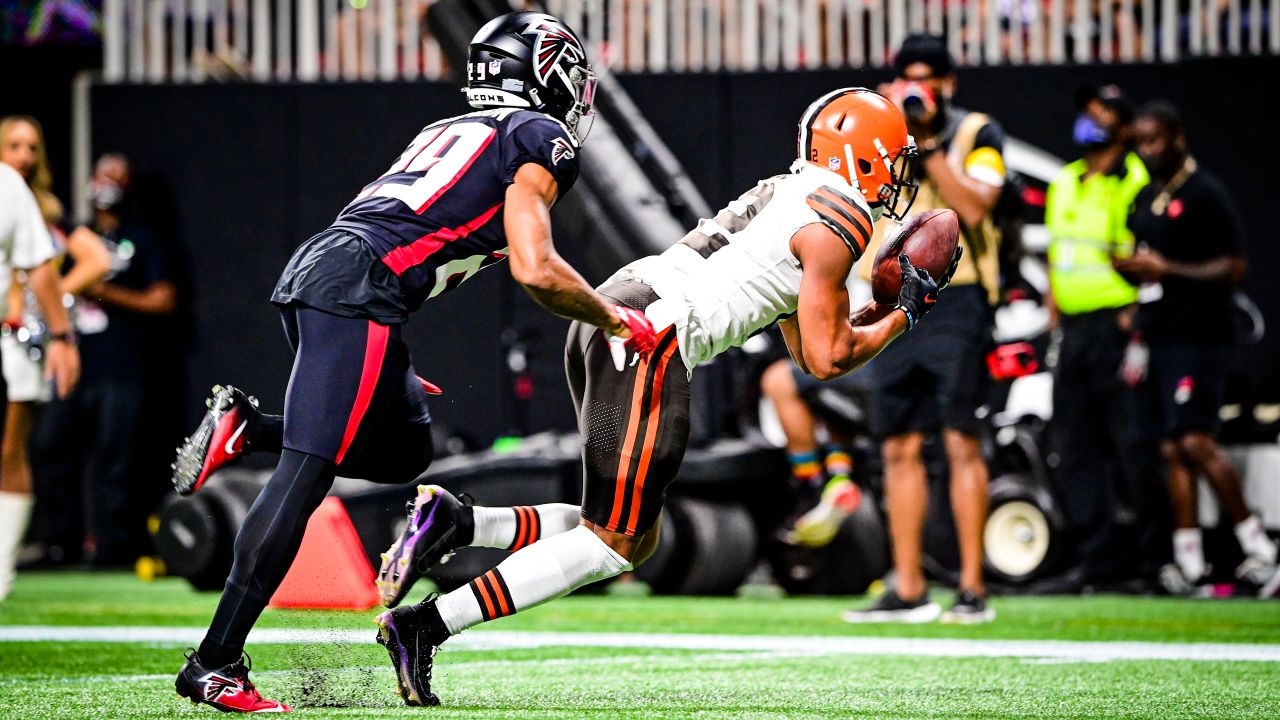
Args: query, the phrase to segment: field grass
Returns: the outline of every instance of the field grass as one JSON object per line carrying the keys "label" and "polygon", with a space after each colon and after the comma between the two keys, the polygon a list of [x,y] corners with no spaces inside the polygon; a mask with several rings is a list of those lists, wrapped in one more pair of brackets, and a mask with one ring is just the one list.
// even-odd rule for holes
{"label": "field grass", "polygon": [[[850,626],[838,620],[838,612],[865,598],[660,598],[577,595],[466,633],[438,655],[435,686],[445,705],[434,709],[405,708],[393,694],[394,681],[384,650],[373,643],[372,613],[267,611],[259,627],[297,631],[316,630],[356,631],[370,641],[251,643],[257,684],[266,694],[292,704],[301,718],[839,718],[854,717],[933,718],[1272,718],[1280,716],[1280,603],[1243,600],[1216,601],[1102,596],[1083,598],[997,598],[998,622],[985,626]],[[214,710],[182,702],[173,692],[172,677],[181,663],[181,648],[199,636],[218,597],[194,592],[178,579],[143,583],[128,574],[25,574],[0,612],[0,718],[131,718],[216,717]],[[143,642],[27,641],[4,636],[14,627],[57,628],[74,636],[85,628],[172,628],[173,638]],[[1226,644],[1260,654],[1256,661],[1199,660],[1199,650]],[[1064,656],[1053,648],[1057,641],[1093,642],[1099,657]],[[1137,642],[1162,659],[1117,659],[1108,655]],[[883,653],[839,649],[868,637]],[[607,648],[594,643],[603,633],[631,633]],[[705,647],[684,647],[670,635],[693,636]]]}

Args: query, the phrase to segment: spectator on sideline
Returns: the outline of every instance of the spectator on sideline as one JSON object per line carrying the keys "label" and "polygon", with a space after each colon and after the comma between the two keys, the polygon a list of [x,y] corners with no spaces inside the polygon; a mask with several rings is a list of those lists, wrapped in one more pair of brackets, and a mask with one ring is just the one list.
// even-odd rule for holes
{"label": "spectator on sideline", "polygon": [[[71,557],[82,547],[92,565],[107,566],[131,563],[143,545],[145,530],[136,510],[149,500],[140,497],[141,481],[132,475],[144,390],[142,347],[152,319],[174,313],[177,293],[167,274],[162,254],[152,233],[134,219],[129,211],[130,165],[124,156],[106,153],[98,161],[89,187],[95,212],[90,226],[102,237],[112,260],[107,278],[81,293],[76,320],[86,371],[80,387],[69,397],[49,403],[38,421],[32,449],[38,494],[57,493],[59,505],[42,509],[41,516],[56,525],[55,539]],[[69,488],[81,488],[85,535],[72,515]]]}
{"label": "spectator on sideline", "polygon": [[1245,272],[1242,220],[1228,192],[1216,177],[1199,167],[1189,152],[1180,114],[1168,102],[1157,101],[1142,108],[1134,127],[1136,149],[1152,176],[1152,183],[1139,194],[1128,222],[1139,247],[1133,256],[1114,262],[1117,270],[1143,283],[1137,325],[1149,350],[1147,367],[1126,368],[1144,379],[1139,389],[1143,422],[1158,424],[1163,437],[1162,450],[1167,463],[1167,484],[1174,513],[1173,556],[1181,576],[1168,585],[1188,592],[1208,575],[1197,518],[1196,477],[1205,476],[1231,522],[1246,560],[1234,570],[1237,578],[1262,588],[1268,597],[1280,586],[1276,568],[1277,550],[1258,517],[1248,511],[1237,472],[1216,441],[1232,336],[1232,289],[1242,282]]}
{"label": "spectator on sideline", "polygon": [[[796,500],[793,514],[787,517],[784,538],[790,543],[814,547],[824,546],[833,540],[845,518],[856,510],[861,500],[861,490],[852,480],[853,460],[848,450],[827,432],[823,443],[819,438],[820,422],[809,405],[808,397],[823,387],[842,393],[857,394],[867,386],[863,373],[851,373],[823,382],[800,369],[789,356],[772,362],[760,376],[761,393],[772,402],[785,437],[791,472],[791,489]],[[848,284],[851,306],[860,306],[870,299],[870,285],[851,272]]]}
{"label": "spectator on sideline", "polygon": [[[1061,460],[1056,477],[1072,545],[1080,565],[1080,581],[1087,585],[1115,582],[1132,575],[1133,568],[1123,566],[1134,554],[1121,551],[1119,529],[1115,520],[1118,496],[1140,509],[1145,499],[1149,509],[1154,503],[1134,491],[1141,483],[1142,463],[1132,463],[1141,452],[1129,396],[1118,375],[1132,326],[1137,290],[1111,268],[1112,259],[1132,253],[1133,240],[1124,223],[1138,191],[1148,183],[1148,172],[1130,146],[1133,105],[1117,86],[1079,89],[1076,100],[1080,111],[1073,128],[1073,140],[1084,156],[1064,167],[1048,188],[1045,224],[1051,236],[1048,251],[1050,292],[1047,297],[1055,340],[1053,427]],[[1148,518],[1137,523],[1148,535],[1139,544],[1149,549],[1157,524]],[[1138,561],[1152,562],[1146,551]],[[1152,568],[1142,568],[1152,578]]]}
{"label": "spectator on sideline", "polygon": [[[79,357],[67,312],[62,304],[56,271],[52,265],[53,247],[37,201],[21,174],[7,164],[0,162],[0,304],[4,304],[14,268],[27,270],[27,280],[46,319],[50,339],[47,349],[45,373],[52,380],[60,397],[70,392],[79,378]],[[7,479],[0,475],[0,599],[6,598],[12,587],[15,559],[31,514],[32,502],[29,489],[9,488]],[[5,385],[0,374],[0,386]]]}
{"label": "spectator on sideline", "polygon": [[[37,402],[48,402],[53,390],[43,376],[43,320],[34,304],[31,290],[16,270],[8,294],[8,311],[4,318],[4,329],[0,336],[8,404],[0,456],[0,473],[7,491],[30,496],[32,484],[28,448]],[[109,269],[109,259],[99,237],[83,226],[67,237],[58,225],[62,218],[63,206],[52,192],[52,180],[41,126],[33,117],[16,115],[0,119],[0,161],[20,172],[32,191],[50,234],[56,261],[61,255],[70,254],[76,263],[76,270],[60,280],[60,291],[64,296],[78,292],[101,279]]]}
{"label": "spectator on sideline", "polygon": [[[1002,129],[991,117],[959,108],[951,103],[956,87],[955,64],[942,38],[917,33],[905,39],[893,62],[897,80],[887,89],[902,107],[920,154],[916,180],[921,185],[912,212],[948,207],[959,215],[963,252],[946,300],[914,331],[886,349],[869,366],[874,424],[883,440],[886,500],[896,586],[868,609],[843,613],[846,622],[927,622],[941,615],[941,607],[929,599],[922,564],[923,531],[928,499],[928,484],[922,453],[925,432],[940,431],[950,468],[950,495],[960,555],[960,577],[955,601],[943,621],[973,623],[994,620],[994,611],[988,607],[982,570],[983,534],[988,508],[988,470],[979,439],[981,421],[976,414],[982,403],[986,374],[983,358],[991,340],[992,308],[999,296],[998,233],[992,216],[1005,179]],[[874,256],[891,224],[881,222],[867,254]],[[868,280],[871,263],[863,263],[861,273]]]}

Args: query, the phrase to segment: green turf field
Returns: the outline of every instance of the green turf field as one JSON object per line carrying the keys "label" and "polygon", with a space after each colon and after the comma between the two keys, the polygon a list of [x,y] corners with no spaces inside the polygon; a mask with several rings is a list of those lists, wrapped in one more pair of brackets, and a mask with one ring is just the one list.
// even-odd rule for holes
{"label": "green turf field", "polygon": [[[292,704],[301,718],[784,718],[907,717],[1024,718],[1280,718],[1280,603],[1243,600],[1190,600],[1120,597],[995,599],[999,620],[989,626],[847,626],[837,613],[862,599],[655,598],[579,595],[462,634],[438,655],[435,688],[445,706],[431,709],[405,708],[394,694],[394,680],[384,650],[373,643],[372,613],[268,611],[260,624],[265,642],[251,642],[257,684],[266,694]],[[0,608],[0,718],[221,717],[212,708],[192,706],[174,694],[172,682],[184,646],[197,643],[217,596],[193,593],[182,580],[142,583],[128,574],[65,574],[21,575],[14,593]]]}

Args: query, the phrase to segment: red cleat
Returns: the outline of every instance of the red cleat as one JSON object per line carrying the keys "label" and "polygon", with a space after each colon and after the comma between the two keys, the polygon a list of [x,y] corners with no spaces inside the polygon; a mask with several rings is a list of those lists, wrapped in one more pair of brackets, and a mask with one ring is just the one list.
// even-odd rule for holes
{"label": "red cleat", "polygon": [[173,471],[172,482],[179,495],[188,496],[198,491],[213,472],[235,461],[247,452],[246,432],[259,414],[257,399],[231,386],[214,386],[211,397],[206,401],[208,410],[197,428],[178,449],[175,461],[171,466]]}
{"label": "red cleat", "polygon": [[240,661],[212,670],[203,666],[197,653],[193,649],[186,654],[187,660],[176,679],[175,686],[179,695],[190,699],[193,704],[205,703],[222,712],[272,712],[281,713],[292,711],[289,707],[281,702],[264,698],[247,676],[252,663],[246,654]]}

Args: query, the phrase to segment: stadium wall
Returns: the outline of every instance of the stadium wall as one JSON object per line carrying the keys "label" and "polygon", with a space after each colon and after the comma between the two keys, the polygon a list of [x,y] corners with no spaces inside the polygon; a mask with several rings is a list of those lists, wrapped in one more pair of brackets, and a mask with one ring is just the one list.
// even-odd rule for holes
{"label": "stadium wall", "polygon": [[[261,395],[267,408],[280,408],[291,360],[277,318],[267,301],[274,279],[294,246],[326,225],[362,184],[379,175],[425,122],[466,109],[453,85],[430,83],[350,84],[102,85],[92,92],[93,151],[123,151],[132,157],[155,197],[172,206],[166,224],[184,243],[193,281],[190,316],[194,325],[190,375],[194,395],[218,380],[238,383]],[[1268,277],[1280,264],[1269,213],[1280,155],[1261,123],[1246,120],[1261,113],[1261,77],[1274,77],[1280,65],[1276,58],[1198,60],[1175,65],[969,68],[960,70],[958,102],[995,115],[1010,134],[1069,159],[1073,88],[1082,83],[1117,82],[1141,101],[1165,96],[1184,108],[1193,150],[1204,166],[1220,175],[1239,201],[1250,235],[1251,275],[1247,289],[1263,309],[1272,331],[1261,346],[1241,352],[1241,365],[1252,377],[1275,376],[1280,356],[1280,288]],[[619,78],[713,205],[718,207],[760,177],[784,171],[794,154],[795,121],[811,98],[839,85],[872,85],[889,78],[883,70],[789,73],[632,75]],[[520,425],[499,331],[506,327],[526,327],[540,337],[531,347],[534,389],[525,429],[572,428],[573,420],[561,373],[561,340],[566,324],[535,307],[501,269],[477,275],[462,291],[437,298],[411,321],[408,334],[420,372],[445,386],[447,394],[432,405],[436,418],[485,442]],[[586,263],[588,279],[601,281],[614,260],[592,250],[591,237],[559,239],[565,256]],[[1279,386],[1261,392],[1280,397]]]}

